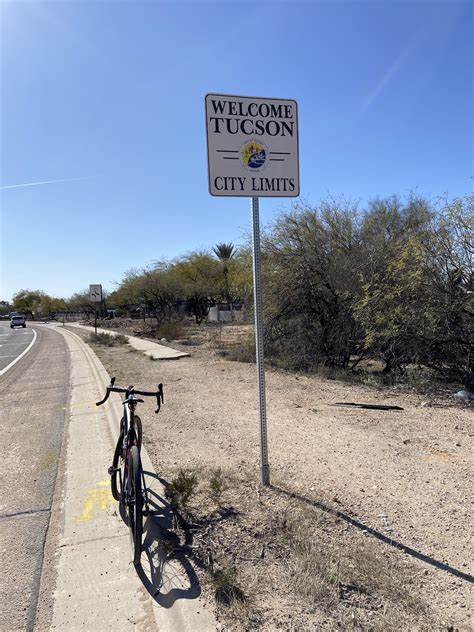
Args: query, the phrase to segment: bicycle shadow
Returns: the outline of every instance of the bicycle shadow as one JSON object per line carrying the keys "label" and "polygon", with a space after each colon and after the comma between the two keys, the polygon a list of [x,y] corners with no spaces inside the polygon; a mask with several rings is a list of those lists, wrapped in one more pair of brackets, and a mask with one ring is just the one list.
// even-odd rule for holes
{"label": "bicycle shadow", "polygon": [[137,573],[145,588],[152,598],[162,607],[168,609],[179,599],[195,599],[201,595],[201,586],[190,560],[193,556],[188,553],[187,548],[192,545],[192,534],[185,531],[185,544],[180,543],[179,538],[174,530],[174,516],[171,506],[164,497],[163,490],[168,485],[167,481],[148,471],[144,471],[149,500],[150,512],[144,524],[144,536],[141,561],[136,567]]}
{"label": "bicycle shadow", "polygon": [[294,492],[289,491],[274,485],[270,485],[271,489],[292,499],[294,499],[315,507],[320,510],[335,516],[353,526],[371,535],[377,539],[403,552],[408,555],[439,569],[443,570],[458,578],[470,583],[474,583],[474,576],[464,572],[421,552],[414,549],[355,519],[343,512],[333,508],[319,501],[310,499]]}

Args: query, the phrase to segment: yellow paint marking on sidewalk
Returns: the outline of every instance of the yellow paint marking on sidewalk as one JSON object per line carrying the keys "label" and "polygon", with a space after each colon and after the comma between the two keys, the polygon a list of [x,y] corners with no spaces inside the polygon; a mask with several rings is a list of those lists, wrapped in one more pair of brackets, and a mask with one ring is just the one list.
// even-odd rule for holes
{"label": "yellow paint marking on sidewalk", "polygon": [[87,493],[87,495],[81,515],[75,519],[77,523],[87,522],[95,518],[100,512],[104,512],[115,503],[110,490],[110,480],[106,478],[106,480],[98,482],[95,487],[90,489]]}
{"label": "yellow paint marking on sidewalk", "polygon": [[[78,403],[70,404],[69,407],[70,409],[86,405],[93,404],[95,408],[96,401],[94,400],[89,400],[91,401],[76,402]],[[110,401],[106,401],[100,408],[105,409],[109,407]],[[65,411],[68,407],[63,407]]]}

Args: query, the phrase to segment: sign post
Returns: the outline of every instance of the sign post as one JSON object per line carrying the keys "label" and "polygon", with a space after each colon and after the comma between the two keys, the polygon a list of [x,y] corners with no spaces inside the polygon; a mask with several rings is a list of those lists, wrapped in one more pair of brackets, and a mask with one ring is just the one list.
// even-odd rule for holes
{"label": "sign post", "polygon": [[260,461],[261,479],[262,485],[266,486],[270,485],[270,477],[268,457],[265,383],[264,360],[263,333],[262,298],[261,281],[261,260],[260,237],[259,204],[259,197],[252,197],[251,202],[252,217],[253,253],[254,308],[256,351],[256,361],[258,385],[260,429]]}
{"label": "sign post", "polygon": [[297,102],[290,100],[215,94],[207,94],[205,100],[208,160],[209,192],[215,196],[250,197],[252,214],[254,305],[256,352],[260,427],[260,468],[262,485],[270,486],[270,472],[268,455],[264,360],[262,304],[259,197],[297,197],[299,192],[298,130]]}
{"label": "sign post", "polygon": [[[91,302],[97,303],[101,303],[102,299],[102,288],[101,284],[91,284],[89,287],[89,298]],[[95,308],[95,318],[94,320],[95,336],[97,339],[97,308]]]}

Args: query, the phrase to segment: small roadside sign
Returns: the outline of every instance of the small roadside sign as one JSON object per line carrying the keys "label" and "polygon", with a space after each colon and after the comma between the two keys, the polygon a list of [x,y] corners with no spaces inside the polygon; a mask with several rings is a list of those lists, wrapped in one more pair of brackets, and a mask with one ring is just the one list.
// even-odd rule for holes
{"label": "small roadside sign", "polygon": [[91,302],[101,302],[102,300],[102,288],[101,284],[91,284],[89,287],[89,298]]}
{"label": "small roadside sign", "polygon": [[205,101],[208,158],[209,191],[212,196],[271,197],[297,197],[299,193],[298,117],[296,101],[281,99],[215,94],[206,94]]}

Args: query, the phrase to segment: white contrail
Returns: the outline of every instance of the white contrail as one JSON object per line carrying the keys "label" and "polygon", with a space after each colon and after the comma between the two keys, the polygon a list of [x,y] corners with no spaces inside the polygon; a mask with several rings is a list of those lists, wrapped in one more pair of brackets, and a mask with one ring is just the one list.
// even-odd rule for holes
{"label": "white contrail", "polygon": [[425,36],[428,34],[436,22],[436,16],[434,13],[431,18],[425,22],[416,30],[408,41],[406,45],[390,66],[385,72],[371,92],[366,97],[362,105],[361,112],[365,113],[390,81],[394,75],[399,72],[402,67],[413,52],[420,44]]}
{"label": "white contrail", "polygon": [[26,183],[14,184],[10,185],[0,186],[0,190],[15,188],[35,186],[55,183],[68,182],[88,179],[90,178],[69,178],[67,179],[61,179],[49,181],[45,181]]}

